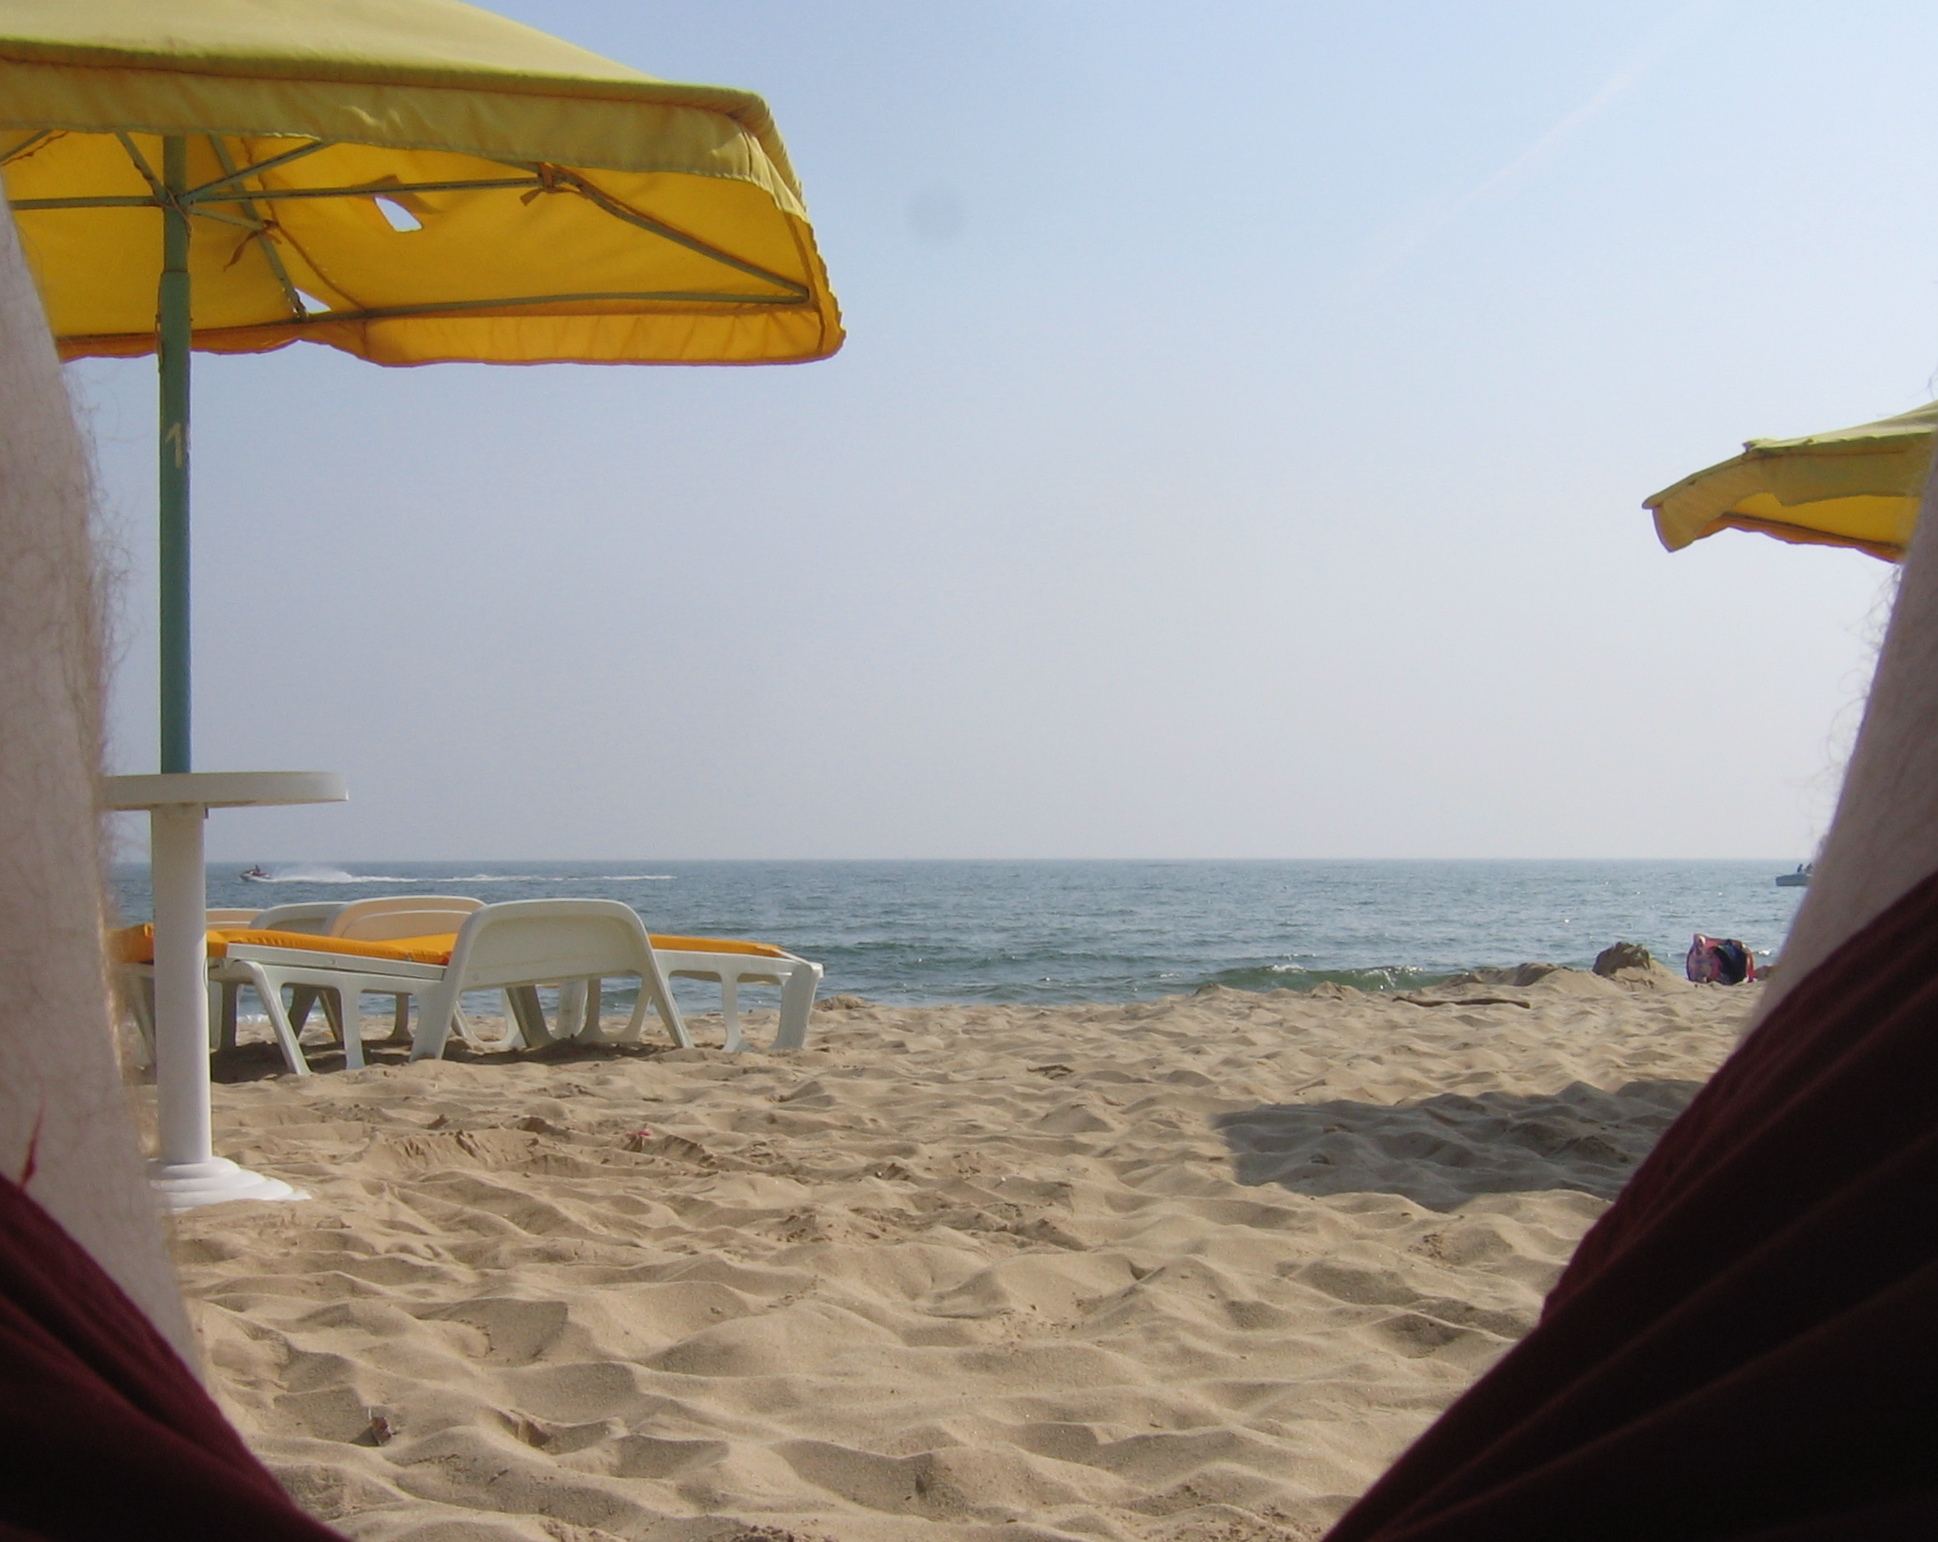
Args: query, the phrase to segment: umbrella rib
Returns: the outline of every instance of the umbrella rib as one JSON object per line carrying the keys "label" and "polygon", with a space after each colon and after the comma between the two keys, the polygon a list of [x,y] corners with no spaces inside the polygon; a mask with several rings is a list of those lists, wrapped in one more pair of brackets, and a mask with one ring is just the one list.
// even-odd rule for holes
{"label": "umbrella rib", "polygon": [[[249,196],[266,200],[378,197],[404,193],[481,190],[530,189],[541,185],[535,177],[456,180],[416,183],[389,181],[346,187],[266,189],[251,192]],[[229,201],[239,195],[207,195],[203,201]]]}
{"label": "umbrella rib", "polygon": [[[384,182],[337,188],[297,188],[266,190],[251,195],[266,201],[355,197],[381,197],[404,193],[533,189],[543,190],[561,185],[569,187],[607,214],[663,238],[709,260],[776,286],[799,300],[806,300],[811,293],[808,287],[724,251],[624,205],[578,175],[558,167],[549,179],[542,173],[527,178],[475,179],[412,183]],[[229,200],[205,196],[209,202]]]}
{"label": "umbrella rib", "polygon": [[[307,312],[269,235],[269,223],[257,213],[253,200],[244,199],[242,203],[246,213],[259,222],[255,235],[278,282],[294,317],[302,318]],[[209,135],[209,141],[226,174],[232,178],[239,175],[220,135]]]}
{"label": "umbrella rib", "polygon": [[11,201],[11,207],[17,211],[92,208],[138,207],[156,207],[163,200],[150,196],[122,195],[75,198],[24,199]]}
{"label": "umbrella rib", "polygon": [[165,206],[172,201],[172,196],[136,146],[128,132],[116,129],[115,135],[137,170],[148,184],[153,195],[152,202]]}
{"label": "umbrella rib", "polygon": [[[189,190],[182,195],[186,201],[199,201],[208,197],[212,191],[230,183],[300,159],[332,146],[336,141],[319,140],[238,170],[225,152],[220,155],[220,162],[224,168],[223,176]],[[209,136],[213,144],[215,136]]]}
{"label": "umbrella rib", "polygon": [[630,208],[581,176],[562,167],[543,166],[536,169],[543,185],[568,185],[612,217],[634,225],[706,258],[745,274],[774,284],[804,301],[811,292],[806,286],[736,257],[694,237]]}
{"label": "umbrella rib", "polygon": [[52,137],[57,131],[53,129],[42,129],[30,133],[18,144],[0,154],[0,164],[6,164],[27,153]]}
{"label": "umbrella rib", "polygon": [[677,302],[749,305],[797,305],[809,302],[805,298],[780,300],[743,295],[689,291],[658,291],[650,292],[591,292],[439,302],[308,314],[302,319],[309,324],[346,321],[379,320],[465,311],[593,301]]}
{"label": "umbrella rib", "polygon": [[193,217],[221,223],[245,230],[257,234],[266,228],[260,217],[250,217],[216,212],[212,210],[198,208],[191,211]]}
{"label": "umbrella rib", "polygon": [[[811,299],[765,300],[744,295],[687,291],[660,291],[656,292],[597,292],[443,302],[427,302],[410,306],[381,307],[309,313],[285,322],[241,323],[235,326],[207,329],[212,332],[249,331],[266,326],[319,326],[332,323],[396,319],[456,312],[593,301],[674,302],[732,305],[793,306],[811,303]],[[116,334],[72,334],[58,339],[64,344],[84,344],[98,337],[110,337]]]}

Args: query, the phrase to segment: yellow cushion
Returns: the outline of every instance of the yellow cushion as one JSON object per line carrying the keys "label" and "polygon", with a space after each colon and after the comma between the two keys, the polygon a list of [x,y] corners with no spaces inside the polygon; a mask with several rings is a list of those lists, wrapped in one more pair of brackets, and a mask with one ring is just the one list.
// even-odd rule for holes
{"label": "yellow cushion", "polygon": [[[338,955],[440,965],[448,964],[456,941],[456,933],[375,941],[243,928],[219,928],[208,931],[208,955],[213,958],[225,957],[229,943],[296,949]],[[659,949],[783,958],[790,956],[776,945],[740,940],[653,935],[650,944]],[[154,955],[152,923],[115,931],[110,938],[111,954],[122,963],[152,963]]]}
{"label": "yellow cushion", "polygon": [[456,940],[456,933],[427,935],[378,941],[250,929],[218,929],[211,932],[209,950],[212,957],[224,956],[230,943],[305,950],[319,953],[436,965],[448,965]]}
{"label": "yellow cushion", "polygon": [[[448,964],[456,938],[456,933],[379,941],[327,937],[316,934],[220,927],[207,932],[208,955],[212,958],[225,957],[230,943],[304,950],[335,955],[439,965]],[[153,925],[145,924],[115,932],[110,939],[113,955],[123,963],[152,963],[154,955]]]}
{"label": "yellow cushion", "polygon": [[665,950],[749,955],[773,958],[786,958],[790,956],[786,951],[774,945],[748,941],[663,935],[651,935],[650,940],[654,948]]}

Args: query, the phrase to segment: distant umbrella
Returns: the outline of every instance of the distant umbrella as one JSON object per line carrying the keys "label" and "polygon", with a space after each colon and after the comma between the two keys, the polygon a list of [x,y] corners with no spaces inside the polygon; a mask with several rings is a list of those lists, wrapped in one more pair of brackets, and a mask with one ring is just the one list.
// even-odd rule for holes
{"label": "distant umbrella", "polygon": [[1752,530],[1790,543],[1855,547],[1885,561],[1901,561],[1915,526],[1938,427],[1938,401],[1898,416],[1845,429],[1790,439],[1748,440],[1741,455],[1696,473],[1645,500],[1664,546],[1673,552],[1724,529]]}

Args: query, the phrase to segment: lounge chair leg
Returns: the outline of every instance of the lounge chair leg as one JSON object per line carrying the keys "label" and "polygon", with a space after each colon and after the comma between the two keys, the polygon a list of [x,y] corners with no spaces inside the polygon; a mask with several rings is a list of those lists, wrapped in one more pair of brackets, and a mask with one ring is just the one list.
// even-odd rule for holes
{"label": "lounge chair leg", "polygon": [[138,1038],[138,1066],[144,1070],[154,1066],[154,996],[152,976],[129,968],[123,975],[125,1003],[136,1027]]}
{"label": "lounge chair leg", "polygon": [[795,965],[783,984],[778,1030],[772,1046],[773,1050],[790,1050],[803,1048],[810,1023],[813,1003],[821,976],[821,970],[812,964],[806,962]]}
{"label": "lounge chair leg", "polygon": [[433,986],[419,998],[417,1027],[413,1036],[409,1058],[412,1062],[441,1057],[458,1009],[458,996],[446,981]]}
{"label": "lounge chair leg", "polygon": [[738,978],[730,967],[725,967],[720,974],[722,997],[722,1013],[725,1032],[724,1048],[731,1052],[742,1052],[750,1048],[740,1031],[738,1019],[737,1000]]}
{"label": "lounge chair leg", "polygon": [[[582,980],[562,981],[559,987],[559,1001],[556,1038],[563,1040],[585,1036],[588,1025],[587,999],[589,982]],[[592,1021],[596,1033],[596,1014]]]}
{"label": "lounge chair leg", "polygon": [[539,1049],[554,1040],[546,1025],[535,985],[508,987],[503,994],[526,1048]]}
{"label": "lounge chair leg", "polygon": [[219,1015],[220,1033],[219,1048],[224,1051],[233,1051],[237,1046],[239,1004],[241,984],[233,981],[221,984],[222,996]]}
{"label": "lounge chair leg", "polygon": [[621,1029],[615,1042],[638,1043],[644,1040],[648,1012],[656,1015],[672,1043],[679,1048],[694,1048],[692,1038],[671,995],[671,976],[663,973],[657,983],[641,975],[638,996],[631,1016]]}
{"label": "lounge chair leg", "polygon": [[566,982],[560,988],[560,1011],[557,1038],[586,1042],[606,1042],[602,1034],[602,979],[591,977],[581,980]]}
{"label": "lounge chair leg", "polygon": [[346,1069],[361,1069],[365,1064],[362,1045],[361,994],[359,988],[347,984],[338,988],[336,993],[339,1003],[339,1032],[344,1051]]}
{"label": "lounge chair leg", "polygon": [[298,985],[291,987],[291,998],[288,1010],[289,1019],[294,1031],[300,1034],[306,1024],[311,1011],[319,1000],[320,993],[316,987]]}
{"label": "lounge chair leg", "polygon": [[273,983],[258,965],[246,965],[251,978],[251,982],[269,1017],[287,1066],[294,1076],[307,1076],[312,1073],[300,1048],[297,1034],[284,1008],[280,983]]}

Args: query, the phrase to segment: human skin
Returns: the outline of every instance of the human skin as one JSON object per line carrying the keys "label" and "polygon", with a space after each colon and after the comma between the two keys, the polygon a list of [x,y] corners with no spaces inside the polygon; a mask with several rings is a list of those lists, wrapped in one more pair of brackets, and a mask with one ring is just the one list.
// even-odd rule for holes
{"label": "human skin", "polygon": [[1917,529],[1902,567],[1899,590],[1831,827],[1781,954],[1779,971],[1765,992],[1752,1026],[1767,1016],[1777,1000],[1846,939],[1938,867],[1938,512],[1938,479],[1927,484]]}
{"label": "human skin", "polygon": [[103,950],[100,821],[97,805],[101,741],[101,656],[86,463],[45,319],[10,217],[0,200],[0,1169],[17,1182],[85,1248],[193,1366],[195,1346],[144,1170],[115,1048]]}

